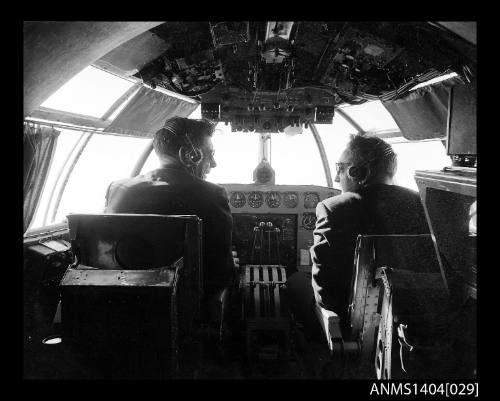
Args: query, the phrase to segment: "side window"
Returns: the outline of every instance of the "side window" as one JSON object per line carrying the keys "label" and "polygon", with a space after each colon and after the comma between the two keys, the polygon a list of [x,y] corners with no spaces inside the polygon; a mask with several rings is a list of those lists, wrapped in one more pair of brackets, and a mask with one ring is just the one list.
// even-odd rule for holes
{"label": "side window", "polygon": [[[62,129],[58,139],[57,147],[36,213],[31,225],[30,230],[47,225],[63,222],[68,213],[99,213],[103,211],[107,187],[111,181],[128,177],[136,161],[148,143],[150,139],[108,135],[97,133],[93,134],[72,130]],[[79,148],[88,138],[88,142],[71,172],[70,169]]]}
{"label": "side window", "polygon": [[68,181],[55,217],[56,222],[63,220],[68,213],[98,213],[103,211],[105,203],[105,196],[107,188],[112,181],[129,177],[130,173],[141,154],[149,143],[149,139],[143,138],[125,137],[110,135],[95,134],[90,140],[74,169]]}
{"label": "side window", "polygon": [[[129,177],[135,164],[152,139],[103,134],[99,129],[87,133],[75,128],[58,128],[60,132],[54,156],[30,229],[34,229],[64,221],[66,215],[70,213],[98,213],[104,210],[106,190],[111,181]],[[132,98],[139,88],[135,82],[121,78],[92,66],[88,66],[66,83],[41,105],[42,108],[53,109],[58,112],[68,112],[108,121],[112,121],[119,112]],[[199,109],[193,113],[193,118],[201,113]]]}
{"label": "side window", "polygon": [[408,141],[395,137],[393,141],[388,140],[397,155],[398,163],[397,171],[394,178],[395,184],[409,188],[418,191],[418,187],[414,177],[416,170],[441,170],[443,167],[452,165],[450,157],[446,155],[446,150],[440,140],[422,141]]}

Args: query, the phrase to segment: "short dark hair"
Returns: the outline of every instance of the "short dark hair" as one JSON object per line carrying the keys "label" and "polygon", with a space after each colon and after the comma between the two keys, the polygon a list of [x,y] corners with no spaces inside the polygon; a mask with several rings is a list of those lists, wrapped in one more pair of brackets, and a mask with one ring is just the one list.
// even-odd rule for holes
{"label": "short dark hair", "polygon": [[201,146],[204,136],[212,136],[215,129],[215,124],[205,119],[196,120],[183,117],[174,117],[167,120],[162,128],[155,133],[153,141],[153,147],[158,156],[167,155],[176,156],[182,146],[189,146],[189,142],[186,136],[189,135],[189,140],[196,146]]}
{"label": "short dark hair", "polygon": [[361,163],[372,164],[375,175],[387,176],[392,178],[395,174],[397,169],[397,156],[392,147],[392,146],[379,137],[372,135],[352,135],[347,147],[356,157],[360,159]]}

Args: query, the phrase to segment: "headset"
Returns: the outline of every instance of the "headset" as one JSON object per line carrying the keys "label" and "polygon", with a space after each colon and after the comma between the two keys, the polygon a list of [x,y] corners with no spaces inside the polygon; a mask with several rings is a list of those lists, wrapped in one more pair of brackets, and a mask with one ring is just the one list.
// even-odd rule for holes
{"label": "headset", "polygon": [[[198,147],[194,145],[190,135],[185,126],[185,121],[173,119],[166,122],[163,128],[167,130],[175,136],[177,137],[180,136],[184,138],[185,142],[190,148],[186,152],[185,146],[181,146],[178,153],[180,161],[189,167],[195,167],[200,164],[203,158],[203,151]],[[183,126],[178,128],[178,121],[182,121]],[[185,133],[181,135],[179,132]],[[182,129],[175,129],[180,128]]]}
{"label": "headset", "polygon": [[360,182],[364,180],[368,177],[369,173],[369,169],[366,165],[376,160],[383,159],[383,158],[395,155],[395,154],[391,146],[385,143],[381,142],[376,147],[379,148],[383,146],[384,148],[381,154],[368,160],[357,166],[352,166],[347,169],[347,176],[352,180]]}
{"label": "headset", "polygon": [[182,146],[179,150],[179,156],[182,161],[187,161],[187,163],[195,166],[199,165],[203,158],[203,152],[201,148],[195,147],[192,141],[191,140],[189,133],[186,132],[185,137],[191,148],[192,149],[188,150],[183,156],[182,151],[183,147]]}

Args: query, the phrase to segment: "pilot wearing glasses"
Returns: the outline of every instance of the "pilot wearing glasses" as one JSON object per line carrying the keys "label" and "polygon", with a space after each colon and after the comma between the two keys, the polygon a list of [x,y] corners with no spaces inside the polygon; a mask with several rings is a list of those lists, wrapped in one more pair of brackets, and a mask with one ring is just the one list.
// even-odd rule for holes
{"label": "pilot wearing glasses", "polygon": [[360,234],[429,234],[429,230],[425,217],[424,210],[417,192],[394,184],[393,180],[397,167],[397,157],[390,145],[378,137],[355,135],[350,140],[336,165],[337,172],[335,181],[340,183],[342,194],[324,200],[316,206],[316,226],[314,232],[314,244],[311,248],[312,266],[311,277],[307,277],[307,273],[296,273],[288,280],[289,297],[297,319],[308,329],[316,325],[313,312],[314,302],[340,315],[341,323],[345,324],[350,294],[356,238]]}

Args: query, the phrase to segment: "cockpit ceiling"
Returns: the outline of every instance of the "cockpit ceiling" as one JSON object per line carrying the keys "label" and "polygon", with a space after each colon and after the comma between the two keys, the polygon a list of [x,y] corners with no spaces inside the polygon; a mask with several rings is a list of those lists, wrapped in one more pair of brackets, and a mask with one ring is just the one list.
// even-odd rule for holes
{"label": "cockpit ceiling", "polygon": [[169,21],[153,28],[137,38],[110,52],[95,64],[122,74],[134,77],[153,87],[159,87],[201,100],[207,94],[212,103],[215,92],[221,98],[229,93],[237,92],[243,95],[259,93],[281,94],[298,89],[310,88],[324,91],[322,96],[331,96],[330,104],[355,103],[378,98],[402,88],[422,77],[428,79],[452,71],[462,74],[475,72],[475,47],[469,42],[438,25],[425,22],[299,22],[285,21],[257,22],[249,21],[173,22]]}

